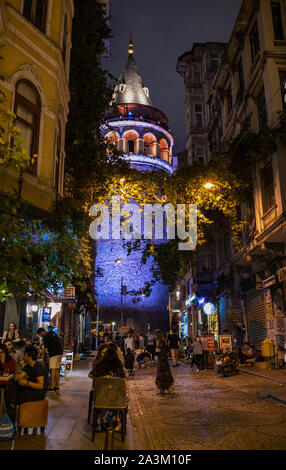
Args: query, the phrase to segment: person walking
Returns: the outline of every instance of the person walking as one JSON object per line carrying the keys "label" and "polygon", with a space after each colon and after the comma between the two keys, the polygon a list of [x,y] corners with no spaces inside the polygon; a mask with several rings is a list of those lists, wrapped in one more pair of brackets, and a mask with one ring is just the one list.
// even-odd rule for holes
{"label": "person walking", "polygon": [[208,369],[208,356],[209,350],[208,341],[206,335],[203,335],[201,338],[202,347],[203,355],[202,360],[204,369]]}
{"label": "person walking", "polygon": [[155,338],[151,331],[149,332],[146,339],[146,346],[147,352],[151,353],[152,361],[154,361],[155,355],[155,346],[156,348],[155,342]]}
{"label": "person walking", "polygon": [[59,392],[60,367],[63,354],[63,350],[59,339],[56,333],[52,330],[47,332],[42,327],[37,330],[38,335],[43,338],[44,347],[48,352],[49,356],[49,360],[50,378],[51,378],[49,391]]}
{"label": "person walking", "polygon": [[173,363],[173,367],[179,366],[178,359],[179,361],[179,350],[180,342],[179,337],[174,329],[168,336],[168,345],[170,349]]}
{"label": "person walking", "polygon": [[199,337],[196,337],[193,344],[193,347],[194,361],[197,366],[196,372],[198,373],[201,369],[202,367],[202,362],[203,352],[202,345],[201,341]]}
{"label": "person walking", "polygon": [[157,370],[156,383],[157,387],[162,395],[165,394],[166,389],[170,393],[174,391],[173,383],[174,385],[174,380],[170,369],[168,357],[169,348],[167,343],[163,336],[161,330],[155,330],[156,346],[156,351],[158,355],[158,363]]}
{"label": "person walking", "polygon": [[144,352],[145,348],[145,344],[143,335],[141,334],[140,333],[139,340],[139,348],[141,352]]}
{"label": "person walking", "polygon": [[126,354],[128,348],[134,355],[135,353],[135,344],[133,335],[131,331],[129,331],[127,336],[124,341],[124,353]]}

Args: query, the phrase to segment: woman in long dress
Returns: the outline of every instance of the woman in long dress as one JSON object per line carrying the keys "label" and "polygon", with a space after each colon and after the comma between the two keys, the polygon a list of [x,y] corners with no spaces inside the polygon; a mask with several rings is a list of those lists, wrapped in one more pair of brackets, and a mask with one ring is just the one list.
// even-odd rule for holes
{"label": "woman in long dress", "polygon": [[168,356],[169,348],[167,343],[163,336],[162,332],[159,330],[155,330],[156,344],[156,350],[158,357],[158,361],[156,381],[157,388],[159,389],[161,394],[165,394],[166,389],[170,394],[174,390],[173,383],[174,385],[174,380],[170,369]]}

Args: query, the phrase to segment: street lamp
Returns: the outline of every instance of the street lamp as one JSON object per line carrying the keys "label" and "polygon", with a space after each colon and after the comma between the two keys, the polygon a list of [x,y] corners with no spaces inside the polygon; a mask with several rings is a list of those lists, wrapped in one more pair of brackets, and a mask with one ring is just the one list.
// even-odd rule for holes
{"label": "street lamp", "polygon": [[114,333],[115,322],[112,322],[112,330]]}
{"label": "street lamp", "polygon": [[210,182],[207,182],[204,186],[205,189],[212,189],[214,186],[214,184]]}

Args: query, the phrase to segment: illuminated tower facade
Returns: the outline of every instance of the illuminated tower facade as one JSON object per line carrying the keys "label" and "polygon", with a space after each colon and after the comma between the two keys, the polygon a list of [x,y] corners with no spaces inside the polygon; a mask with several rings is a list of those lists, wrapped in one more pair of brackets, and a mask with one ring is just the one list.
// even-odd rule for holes
{"label": "illuminated tower facade", "polygon": [[[172,152],[174,141],[168,125],[168,120],[164,113],[152,106],[148,89],[143,84],[133,56],[133,46],[131,37],[128,52],[128,58],[114,91],[112,106],[107,112],[105,118],[106,124],[102,129],[106,138],[116,146],[125,159],[129,161],[131,166],[139,171],[163,170],[167,173],[172,173]],[[165,330],[169,329],[168,300],[168,287],[160,283],[156,283],[150,296],[142,297],[141,301],[134,304],[132,296],[128,292],[143,288],[146,281],[152,280],[151,261],[141,267],[141,252],[133,251],[129,256],[122,240],[99,240],[97,244],[96,271],[95,289],[97,291],[102,318],[107,321],[115,321],[118,327],[123,310],[123,324],[133,327],[137,330],[147,331],[149,322],[151,329],[160,328]]]}

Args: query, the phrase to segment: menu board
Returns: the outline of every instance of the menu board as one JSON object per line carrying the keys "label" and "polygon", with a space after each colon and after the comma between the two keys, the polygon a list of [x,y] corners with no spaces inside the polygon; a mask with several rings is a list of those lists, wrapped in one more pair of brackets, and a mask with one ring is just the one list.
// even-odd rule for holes
{"label": "menu board", "polygon": [[213,335],[209,335],[211,336],[206,336],[206,338],[208,341],[208,348],[209,352],[215,352],[215,340]]}

